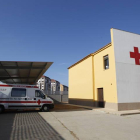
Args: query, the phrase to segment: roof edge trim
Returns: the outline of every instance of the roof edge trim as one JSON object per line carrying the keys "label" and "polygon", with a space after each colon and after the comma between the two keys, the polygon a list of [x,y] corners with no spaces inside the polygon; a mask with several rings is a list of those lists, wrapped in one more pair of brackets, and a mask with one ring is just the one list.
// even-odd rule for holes
{"label": "roof edge trim", "polygon": [[67,68],[69,69],[81,62],[86,59],[90,57],[91,56],[93,56],[104,50],[112,45],[110,42],[109,44],[108,44],[105,46],[96,51],[95,52],[88,55],[83,58],[75,63],[69,67]]}
{"label": "roof edge trim", "polygon": [[81,62],[82,61],[90,57],[91,56],[93,55],[91,54],[88,55],[75,63],[69,67],[67,68],[69,69],[74,66]]}
{"label": "roof edge trim", "polygon": [[92,52],[92,56],[93,56],[106,49],[112,45],[113,44],[109,43],[107,45],[101,48],[93,53]]}

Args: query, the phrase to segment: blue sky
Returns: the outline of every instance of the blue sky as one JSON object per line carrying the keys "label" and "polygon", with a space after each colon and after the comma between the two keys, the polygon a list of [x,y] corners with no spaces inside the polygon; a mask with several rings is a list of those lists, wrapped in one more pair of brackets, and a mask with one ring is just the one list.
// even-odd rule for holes
{"label": "blue sky", "polygon": [[116,28],[140,34],[140,0],[39,0],[0,0],[0,46],[1,50],[0,61],[50,61],[54,63],[45,74],[47,76],[51,78],[59,81],[63,84],[68,85],[68,72],[67,68],[85,56],[97,50],[102,47],[111,42],[110,35],[110,28]]}

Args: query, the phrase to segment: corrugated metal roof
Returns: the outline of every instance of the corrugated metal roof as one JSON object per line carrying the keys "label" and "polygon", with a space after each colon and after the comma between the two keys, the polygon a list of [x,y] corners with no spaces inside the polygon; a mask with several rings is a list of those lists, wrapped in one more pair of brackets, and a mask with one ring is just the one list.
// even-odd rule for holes
{"label": "corrugated metal roof", "polygon": [[43,75],[52,64],[54,62],[29,62],[13,61],[0,61],[0,81],[5,82],[3,83],[14,84],[35,84],[39,78]]}

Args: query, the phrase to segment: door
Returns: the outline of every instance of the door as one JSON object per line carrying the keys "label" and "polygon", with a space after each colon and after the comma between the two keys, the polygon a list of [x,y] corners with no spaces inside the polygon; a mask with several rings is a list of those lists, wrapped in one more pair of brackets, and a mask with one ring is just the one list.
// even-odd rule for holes
{"label": "door", "polygon": [[43,94],[40,90],[35,90],[35,99],[39,108],[40,107],[42,106]]}
{"label": "door", "polygon": [[98,106],[100,107],[104,107],[104,101],[103,88],[98,88]]}
{"label": "door", "polygon": [[44,101],[44,96],[42,95],[44,95],[41,91],[37,89],[38,90],[34,89],[28,89],[28,96],[27,100],[28,100],[26,107],[31,109],[36,108],[41,108],[42,106],[43,101],[42,103],[43,99]]}

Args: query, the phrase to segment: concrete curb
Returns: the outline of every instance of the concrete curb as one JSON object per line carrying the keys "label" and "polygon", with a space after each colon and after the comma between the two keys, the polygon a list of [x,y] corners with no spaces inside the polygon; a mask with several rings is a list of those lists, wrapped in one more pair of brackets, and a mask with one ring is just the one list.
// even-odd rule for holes
{"label": "concrete curb", "polygon": [[68,104],[68,105],[80,107],[82,108],[91,110],[101,112],[103,113],[116,115],[121,116],[131,115],[140,114],[140,110],[134,110],[120,111],[111,110],[103,108],[96,108],[98,107],[94,108],[96,107],[82,106],[78,105]]}
{"label": "concrete curb", "polygon": [[121,116],[131,115],[140,114],[140,111],[138,109],[137,111],[129,110],[124,112],[123,110],[123,112],[117,111],[111,111],[113,110],[109,111],[101,110],[95,109],[94,111],[102,112],[103,113],[116,115]]}

